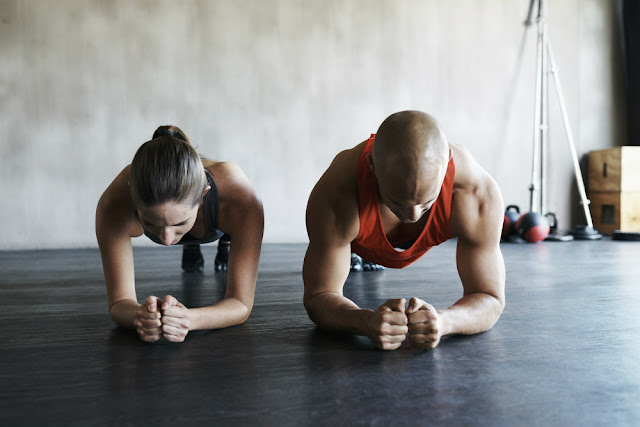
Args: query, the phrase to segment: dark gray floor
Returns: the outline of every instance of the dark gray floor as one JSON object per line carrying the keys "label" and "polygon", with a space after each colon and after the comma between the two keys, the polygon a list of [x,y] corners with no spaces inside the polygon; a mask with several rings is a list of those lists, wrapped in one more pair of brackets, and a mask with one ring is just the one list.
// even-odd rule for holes
{"label": "dark gray floor", "polygon": [[[305,245],[264,245],[254,312],[246,324],[224,330],[189,333],[185,344],[141,343],[134,332],[117,329],[108,318],[99,255],[96,250],[0,252],[0,380],[0,425],[154,425],[163,424],[262,425],[338,425],[635,426],[640,425],[640,242],[585,242],[502,245],[507,267],[507,307],[499,323],[487,333],[471,337],[448,337],[434,351],[426,352],[407,347],[391,352],[374,351],[367,339],[318,333],[302,308],[301,266]],[[350,275],[345,292],[362,306],[375,307],[390,297],[420,296],[440,308],[455,302],[461,291],[455,268],[455,242],[447,242],[407,269]],[[179,268],[180,248],[139,248],[135,250],[139,296],[172,294],[190,306],[205,305],[224,295],[224,275],[212,273],[215,246],[203,248],[208,261],[204,275],[182,274]]]}

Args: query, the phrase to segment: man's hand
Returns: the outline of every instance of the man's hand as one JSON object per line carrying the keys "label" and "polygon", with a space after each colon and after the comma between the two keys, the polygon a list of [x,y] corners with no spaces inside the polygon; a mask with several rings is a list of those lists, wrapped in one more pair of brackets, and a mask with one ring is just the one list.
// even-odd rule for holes
{"label": "man's hand", "polygon": [[189,331],[190,323],[189,310],[174,297],[170,295],[167,295],[162,302],[161,308],[162,312],[161,325],[162,334],[167,341],[178,342],[183,342]]}
{"label": "man's hand", "polygon": [[136,311],[133,323],[140,338],[146,342],[154,342],[160,339],[162,335],[162,329],[161,314],[158,308],[158,304],[162,302],[156,296],[148,296],[144,305],[141,305]]}
{"label": "man's hand", "polygon": [[390,350],[397,349],[406,338],[408,330],[407,324],[408,320],[405,312],[406,300],[402,298],[400,299],[390,299],[373,312],[368,324],[369,336],[375,347],[385,350]]}
{"label": "man's hand", "polygon": [[414,297],[410,299],[408,307],[406,311],[407,315],[408,323],[409,338],[412,344],[416,347],[424,349],[433,349],[439,344],[442,334],[443,327],[441,317],[433,306],[420,299]]}

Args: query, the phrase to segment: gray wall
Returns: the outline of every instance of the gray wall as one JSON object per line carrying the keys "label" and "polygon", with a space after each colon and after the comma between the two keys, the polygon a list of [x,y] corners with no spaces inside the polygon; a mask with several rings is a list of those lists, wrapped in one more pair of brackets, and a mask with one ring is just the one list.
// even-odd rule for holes
{"label": "gray wall", "polygon": [[[535,53],[535,27],[529,31],[520,76],[514,78],[528,0],[324,0],[133,1],[129,0],[0,0],[0,199],[1,249],[95,246],[94,211],[99,195],[158,125],[173,123],[183,128],[204,155],[239,163],[262,196],[266,215],[265,242],[306,242],[304,215],[308,193],[336,153],[367,138],[388,114],[402,109],[420,109],[435,115],[443,124],[451,141],[465,145],[500,183],[506,202],[528,206],[532,138]],[[615,3],[607,0],[564,0],[549,2],[550,27],[579,154],[621,143],[624,126]],[[569,227],[575,190],[570,158],[556,101],[551,98],[551,162],[549,208],[560,214],[562,227]]]}

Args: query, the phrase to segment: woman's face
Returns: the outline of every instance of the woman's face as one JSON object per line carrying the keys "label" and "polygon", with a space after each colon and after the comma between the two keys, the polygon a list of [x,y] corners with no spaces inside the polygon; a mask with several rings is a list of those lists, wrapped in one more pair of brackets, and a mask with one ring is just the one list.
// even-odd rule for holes
{"label": "woman's face", "polygon": [[193,205],[188,202],[168,202],[150,207],[141,207],[137,208],[138,216],[144,228],[159,238],[163,245],[173,245],[179,242],[185,234],[191,230],[196,220],[199,208],[199,204]]}

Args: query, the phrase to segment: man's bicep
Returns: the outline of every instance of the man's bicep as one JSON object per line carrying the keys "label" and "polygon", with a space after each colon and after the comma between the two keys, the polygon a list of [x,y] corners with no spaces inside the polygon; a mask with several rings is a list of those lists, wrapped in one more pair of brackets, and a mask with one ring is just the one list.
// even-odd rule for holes
{"label": "man's bicep", "polygon": [[[305,298],[318,293],[327,292],[342,292],[342,288],[349,273],[351,242],[355,236],[356,231],[353,220],[349,214],[351,209],[339,200],[335,200],[330,190],[321,179],[310,196],[306,214],[306,223],[309,240],[309,244],[303,266],[303,277],[305,285]],[[355,219],[357,219],[357,210],[355,210]]]}
{"label": "man's bicep", "polygon": [[504,261],[500,249],[499,244],[479,243],[469,242],[464,239],[458,239],[456,258],[458,271],[463,285],[465,295],[473,293],[483,293],[491,295],[504,302],[505,273]]}
{"label": "man's bicep", "polygon": [[331,245],[324,241],[315,241],[311,239],[305,256],[303,268],[303,276],[305,291],[305,299],[312,297],[314,295],[327,292],[331,292],[342,294],[344,283],[349,273],[350,263],[350,244],[343,245]]}

